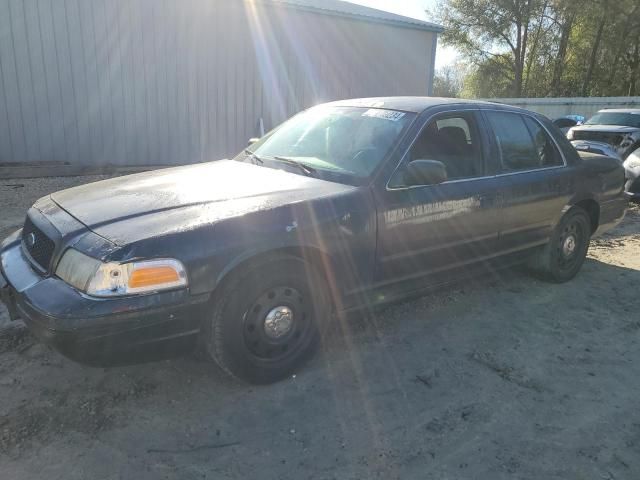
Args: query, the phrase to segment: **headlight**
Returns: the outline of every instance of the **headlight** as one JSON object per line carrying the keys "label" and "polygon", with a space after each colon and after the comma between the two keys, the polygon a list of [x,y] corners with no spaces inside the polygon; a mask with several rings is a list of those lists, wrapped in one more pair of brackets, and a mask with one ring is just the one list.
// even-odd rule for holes
{"label": "headlight", "polygon": [[153,292],[183,287],[187,286],[187,276],[184,267],[178,260],[170,259],[158,259],[134,262],[122,264],[116,263],[104,263],[88,256],[73,249],[68,249],[64,254],[56,269],[56,275],[63,280],[77,289],[93,296],[102,297],[107,297],[128,295]]}
{"label": "headlight", "polygon": [[572,140],[574,139],[574,135],[573,128],[570,128],[567,132],[566,136],[568,140]]}

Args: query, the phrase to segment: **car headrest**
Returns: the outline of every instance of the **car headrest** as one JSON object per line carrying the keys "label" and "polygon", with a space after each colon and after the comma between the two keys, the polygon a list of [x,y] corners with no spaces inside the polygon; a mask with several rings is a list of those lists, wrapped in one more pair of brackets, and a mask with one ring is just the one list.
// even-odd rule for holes
{"label": "car headrest", "polygon": [[453,126],[448,126],[440,129],[439,133],[448,143],[466,146],[467,144],[467,139],[465,131],[462,128]]}

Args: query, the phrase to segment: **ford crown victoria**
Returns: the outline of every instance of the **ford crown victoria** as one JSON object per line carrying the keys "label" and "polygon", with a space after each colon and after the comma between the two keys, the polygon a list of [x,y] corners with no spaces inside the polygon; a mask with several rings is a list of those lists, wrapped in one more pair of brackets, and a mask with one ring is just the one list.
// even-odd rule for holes
{"label": "ford crown victoria", "polygon": [[576,276],[585,258],[591,238],[618,224],[625,214],[624,171],[618,160],[577,152],[550,120],[531,112],[497,104],[443,99],[402,97],[350,100],[321,105],[302,112],[251,145],[236,158],[137,174],[72,188],[42,198],[29,210],[23,227],[2,242],[0,290],[13,318],[22,318],[34,334],[72,359],[91,364],[113,364],[154,358],[156,354],[198,349],[229,373],[251,382],[272,382],[292,373],[313,351],[330,319],[347,311],[373,307],[487,270],[527,262],[534,273],[552,282],[565,282]]}

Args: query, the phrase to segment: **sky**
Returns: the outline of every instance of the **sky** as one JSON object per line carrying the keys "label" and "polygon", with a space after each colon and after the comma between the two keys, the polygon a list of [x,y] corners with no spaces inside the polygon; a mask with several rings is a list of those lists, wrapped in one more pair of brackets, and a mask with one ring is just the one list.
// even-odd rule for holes
{"label": "sky", "polygon": [[[425,12],[426,9],[435,9],[437,0],[349,0],[351,2],[407,16],[429,21],[434,21]],[[457,54],[454,48],[448,47],[443,47],[439,42],[436,54],[436,67],[438,69],[455,62],[457,58]]]}

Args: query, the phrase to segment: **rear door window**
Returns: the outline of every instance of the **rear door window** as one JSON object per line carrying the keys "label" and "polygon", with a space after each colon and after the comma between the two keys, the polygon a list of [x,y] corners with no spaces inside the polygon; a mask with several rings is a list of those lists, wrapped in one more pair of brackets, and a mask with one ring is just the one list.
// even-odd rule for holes
{"label": "rear door window", "polygon": [[495,135],[500,152],[503,169],[507,171],[513,171],[533,169],[540,167],[540,160],[530,132],[521,115],[505,112],[486,112],[487,117]]}

